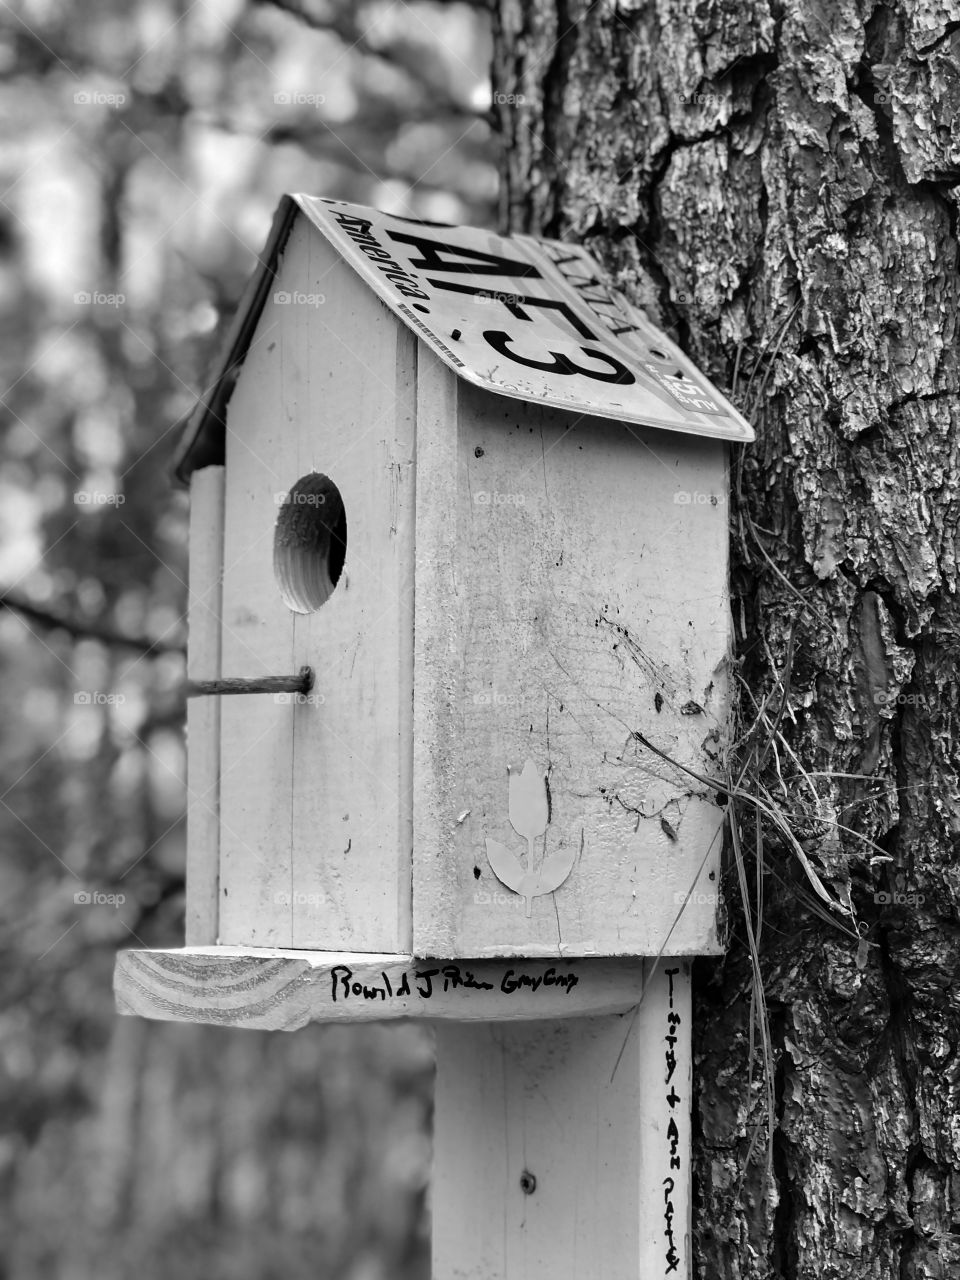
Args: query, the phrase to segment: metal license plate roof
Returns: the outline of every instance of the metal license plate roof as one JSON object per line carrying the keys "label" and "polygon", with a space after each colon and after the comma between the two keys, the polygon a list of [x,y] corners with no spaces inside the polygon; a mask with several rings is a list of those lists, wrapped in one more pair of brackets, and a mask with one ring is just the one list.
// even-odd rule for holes
{"label": "metal license plate roof", "polygon": [[486,230],[421,222],[335,200],[296,194],[297,205],[383,302],[460,376],[489,391],[566,410],[704,436],[748,442],[755,438],[749,424],[697,369],[687,356],[606,280],[596,262],[579,246],[521,236],[505,237]]}

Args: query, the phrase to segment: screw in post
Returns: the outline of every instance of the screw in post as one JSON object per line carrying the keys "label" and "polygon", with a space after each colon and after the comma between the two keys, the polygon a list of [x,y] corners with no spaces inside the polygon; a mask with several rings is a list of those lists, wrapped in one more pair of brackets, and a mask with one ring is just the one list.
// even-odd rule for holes
{"label": "screw in post", "polygon": [[525,1195],[531,1195],[535,1192],[537,1183],[536,1176],[525,1169],[520,1178],[520,1185],[521,1189]]}

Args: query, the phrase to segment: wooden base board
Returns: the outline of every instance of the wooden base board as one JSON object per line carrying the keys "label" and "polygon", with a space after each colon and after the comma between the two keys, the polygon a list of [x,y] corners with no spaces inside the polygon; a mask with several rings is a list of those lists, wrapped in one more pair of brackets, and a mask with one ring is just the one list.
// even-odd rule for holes
{"label": "wooden base board", "polygon": [[119,1012],[158,1019],[265,1029],[292,1030],[312,1022],[377,1021],[413,1017],[427,1020],[508,1022],[550,1018],[572,1018],[620,1012],[636,1006],[643,996],[645,977],[655,962],[641,959],[499,960],[464,960],[416,959],[405,955],[208,947],[169,950],[126,950],[117,954],[114,986]]}

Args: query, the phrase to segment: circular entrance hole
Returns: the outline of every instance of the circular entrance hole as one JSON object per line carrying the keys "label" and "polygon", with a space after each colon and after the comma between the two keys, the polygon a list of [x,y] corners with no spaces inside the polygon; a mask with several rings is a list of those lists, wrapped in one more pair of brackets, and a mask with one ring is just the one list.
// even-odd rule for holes
{"label": "circular entrance hole", "polygon": [[341,495],[334,482],[321,473],[312,472],[297,481],[283,499],[274,537],[273,569],[282,598],[288,609],[306,615],[319,609],[333,593],[343,568],[347,538],[346,516]]}

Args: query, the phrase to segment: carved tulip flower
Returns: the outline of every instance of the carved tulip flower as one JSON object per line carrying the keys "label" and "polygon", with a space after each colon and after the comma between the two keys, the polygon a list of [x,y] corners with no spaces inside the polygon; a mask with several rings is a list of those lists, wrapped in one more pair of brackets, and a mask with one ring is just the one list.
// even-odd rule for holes
{"label": "carved tulip flower", "polygon": [[526,869],[517,855],[505,845],[490,838],[486,839],[487,856],[494,873],[503,884],[524,897],[527,917],[531,915],[533,898],[554,891],[569,875],[575,859],[575,852],[555,854],[544,858],[538,870],[535,865],[534,841],[545,834],[550,818],[546,775],[540,772],[532,759],[528,758],[520,772],[508,768],[508,814],[510,822],[517,834],[527,841]]}
{"label": "carved tulip flower", "polygon": [[515,831],[528,842],[528,871],[533,871],[533,841],[545,833],[549,819],[549,809],[545,776],[539,772],[533,760],[528,757],[519,775],[508,768],[509,799],[508,804],[509,819]]}

